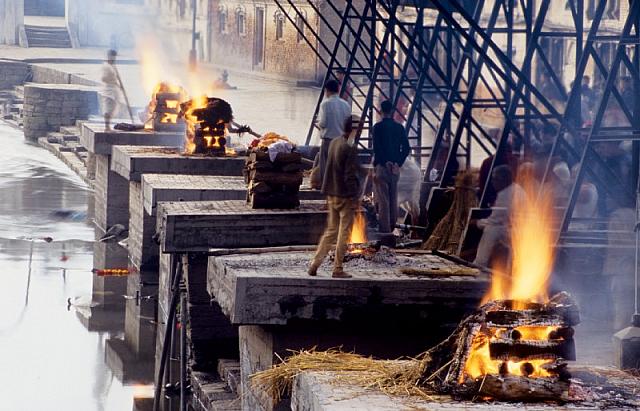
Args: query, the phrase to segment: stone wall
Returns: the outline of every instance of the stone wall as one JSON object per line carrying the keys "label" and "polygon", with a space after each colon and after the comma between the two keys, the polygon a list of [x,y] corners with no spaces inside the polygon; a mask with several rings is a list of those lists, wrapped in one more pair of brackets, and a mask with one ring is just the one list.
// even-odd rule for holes
{"label": "stone wall", "polygon": [[23,84],[29,71],[29,65],[23,62],[5,61],[0,61],[0,90],[9,89],[13,88],[14,86]]}
{"label": "stone wall", "polygon": [[30,83],[25,85],[24,93],[25,97],[23,114],[24,120],[24,130],[25,138],[32,140],[43,137],[50,131],[56,131],[62,126],[70,126],[75,125],[77,119],[87,119],[90,113],[97,110],[97,92],[91,88],[75,85],[52,84],[54,85]]}
{"label": "stone wall", "polygon": [[114,224],[121,224],[127,227],[129,220],[129,182],[121,176],[115,173],[110,170],[110,156],[102,155],[99,154],[95,156],[96,160],[96,167],[95,190],[94,194],[95,202],[95,224],[100,228],[105,231]]}
{"label": "stone wall", "polygon": [[159,246],[152,238],[155,233],[155,224],[156,218],[146,213],[144,208],[142,188],[140,182],[131,181],[129,191],[129,236],[128,245],[131,263],[138,269],[150,270],[154,270],[158,268],[159,261]]}
{"label": "stone wall", "polygon": [[19,35],[24,23],[24,0],[0,0],[0,44],[4,44],[15,45],[19,44]]}

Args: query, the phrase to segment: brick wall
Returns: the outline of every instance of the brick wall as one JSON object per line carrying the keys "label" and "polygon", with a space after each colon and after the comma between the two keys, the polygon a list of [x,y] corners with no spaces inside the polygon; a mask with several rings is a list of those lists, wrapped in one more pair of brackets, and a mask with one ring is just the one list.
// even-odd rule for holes
{"label": "brick wall", "polygon": [[[242,0],[221,0],[213,2],[211,30],[211,59],[214,63],[243,70],[254,70],[292,77],[292,79],[314,81],[318,79],[317,60],[315,54],[304,40],[298,42],[296,27],[284,17],[283,38],[276,40],[276,14],[280,9],[272,2],[257,2]],[[254,66],[254,46],[256,34],[256,8],[264,9],[265,28],[264,53],[262,64]],[[317,28],[318,20],[311,7],[305,7],[305,12],[310,23]],[[238,11],[245,13],[245,35],[238,32]],[[227,14],[226,23],[226,31],[222,32],[219,16],[224,10]]]}
{"label": "brick wall", "polygon": [[62,126],[70,126],[75,125],[77,119],[87,119],[91,112],[97,110],[97,94],[95,90],[77,85],[53,84],[39,84],[34,83],[24,85],[24,134],[26,139],[33,140],[43,137],[50,131],[56,131]]}
{"label": "brick wall", "polygon": [[121,224],[127,227],[129,220],[129,182],[121,176],[115,173],[110,170],[110,156],[95,154],[96,164],[96,170],[94,198],[95,204],[95,224],[104,231],[115,224]]}
{"label": "brick wall", "polygon": [[146,213],[144,209],[142,186],[140,182],[131,181],[129,191],[129,235],[128,246],[131,261],[137,269],[157,269],[159,262],[159,258],[158,245],[152,238],[155,233],[155,226],[156,218]]}
{"label": "brick wall", "polygon": [[0,89],[10,89],[17,85],[23,84],[29,70],[29,66],[25,63],[19,62],[4,61],[0,61]]}

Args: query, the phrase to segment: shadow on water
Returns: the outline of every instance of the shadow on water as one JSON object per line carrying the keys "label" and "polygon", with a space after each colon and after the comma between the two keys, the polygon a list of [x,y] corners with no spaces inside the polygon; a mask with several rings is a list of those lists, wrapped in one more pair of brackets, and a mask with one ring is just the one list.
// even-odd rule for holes
{"label": "shadow on water", "polygon": [[0,170],[0,259],[3,280],[0,292],[0,345],[4,353],[0,358],[0,384],[4,393],[1,410],[132,410],[134,396],[147,394],[146,389],[125,378],[125,384],[106,364],[107,341],[124,336],[124,300],[122,287],[98,284],[97,289],[91,270],[94,266],[94,229],[86,216],[88,199],[91,193],[84,183],[53,156],[36,146],[25,143],[21,132],[0,123],[0,162],[3,166]]}

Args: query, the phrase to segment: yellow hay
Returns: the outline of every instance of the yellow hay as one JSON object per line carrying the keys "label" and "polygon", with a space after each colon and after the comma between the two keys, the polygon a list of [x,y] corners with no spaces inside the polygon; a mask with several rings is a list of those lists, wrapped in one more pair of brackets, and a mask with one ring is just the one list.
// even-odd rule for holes
{"label": "yellow hay", "polygon": [[430,392],[422,383],[426,381],[423,376],[430,357],[422,354],[419,358],[404,360],[378,360],[352,353],[346,353],[336,349],[331,349],[327,351],[318,351],[311,349],[296,352],[285,360],[269,369],[249,376],[252,386],[270,394],[277,403],[281,398],[290,394],[293,382],[296,376],[305,371],[329,371],[337,373],[336,382],[358,385],[367,388],[376,388],[388,395],[396,395],[415,396],[431,400]]}

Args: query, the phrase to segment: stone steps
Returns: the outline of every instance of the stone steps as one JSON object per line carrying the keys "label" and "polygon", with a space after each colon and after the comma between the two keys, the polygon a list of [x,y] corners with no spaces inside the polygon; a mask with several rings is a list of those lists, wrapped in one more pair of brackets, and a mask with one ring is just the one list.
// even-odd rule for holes
{"label": "stone steps", "polygon": [[241,401],[239,396],[235,393],[231,392],[227,384],[212,373],[202,372],[192,372],[191,381],[193,395],[192,400],[192,406],[195,411],[239,411],[241,408]]}
{"label": "stone steps", "polygon": [[66,48],[72,48],[71,40],[68,32],[65,27],[49,27],[41,26],[25,25],[25,31],[29,48],[30,47]]}
{"label": "stone steps", "polygon": [[239,395],[240,391],[240,364],[238,360],[228,359],[220,359],[218,362],[218,374],[221,380],[226,383],[230,391],[234,393]]}

